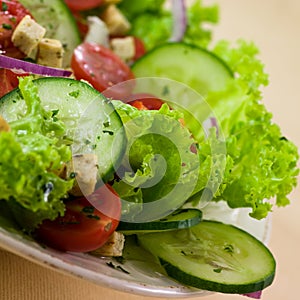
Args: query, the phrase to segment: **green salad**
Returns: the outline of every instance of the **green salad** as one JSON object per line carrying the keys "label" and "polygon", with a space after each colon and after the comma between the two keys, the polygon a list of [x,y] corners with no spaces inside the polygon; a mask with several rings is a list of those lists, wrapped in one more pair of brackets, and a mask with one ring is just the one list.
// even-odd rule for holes
{"label": "green salad", "polygon": [[[273,255],[263,243],[248,233],[232,225],[206,219],[202,209],[212,202],[223,203],[231,209],[250,208],[249,218],[264,219],[275,209],[289,204],[289,195],[297,184],[299,154],[297,148],[273,121],[272,114],[263,103],[262,90],[269,82],[256,46],[251,42],[242,39],[234,43],[223,40],[214,42],[211,26],[218,23],[219,11],[217,4],[209,6],[198,0],[187,5],[186,1],[143,0],[101,1],[63,1],[59,0],[35,1],[3,1],[0,20],[10,32],[3,36],[0,30],[0,75],[1,79],[0,110],[0,226],[7,230],[18,230],[44,245],[63,251],[97,253],[105,256],[108,243],[118,245],[109,256],[121,256],[123,244],[134,236],[137,244],[150,252],[167,275],[187,286],[223,293],[242,294],[258,298],[264,288],[272,284],[275,274],[276,265]],[[17,21],[10,25],[4,17],[8,11]],[[43,13],[51,10],[51,27]],[[27,33],[21,28],[24,24],[32,28]],[[12,3],[20,8],[14,11]],[[66,23],[63,31],[59,26]]]}

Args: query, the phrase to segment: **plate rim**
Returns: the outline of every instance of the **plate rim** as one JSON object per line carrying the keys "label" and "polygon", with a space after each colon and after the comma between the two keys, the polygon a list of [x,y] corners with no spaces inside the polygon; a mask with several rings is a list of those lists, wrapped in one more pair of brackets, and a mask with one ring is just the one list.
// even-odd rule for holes
{"label": "plate rim", "polygon": [[[145,296],[172,298],[186,298],[206,296],[215,293],[182,285],[174,280],[174,285],[161,286],[129,280],[119,277],[113,277],[91,269],[87,269],[77,264],[73,264],[63,259],[66,255],[80,258],[92,254],[80,254],[69,252],[61,252],[47,247],[43,247],[38,243],[33,240],[28,239],[16,232],[12,232],[0,227],[0,248],[1,248],[23,258],[39,265],[64,274],[92,282],[100,286],[116,290],[122,292]],[[265,244],[268,244],[271,232],[271,215],[269,215],[262,224],[256,225],[261,227],[261,238],[257,238]],[[233,223],[238,223],[237,219],[230,224],[239,225]],[[105,258],[98,258],[102,261],[105,261]],[[237,226],[244,230],[243,226]],[[171,278],[167,279],[173,281]]]}

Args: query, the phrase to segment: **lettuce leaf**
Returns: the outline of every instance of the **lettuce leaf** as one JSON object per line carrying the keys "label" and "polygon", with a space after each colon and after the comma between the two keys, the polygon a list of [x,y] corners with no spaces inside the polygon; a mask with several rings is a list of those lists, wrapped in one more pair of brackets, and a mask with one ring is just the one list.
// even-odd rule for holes
{"label": "lettuce leaf", "polygon": [[112,101],[124,124],[128,139],[128,148],[123,160],[121,169],[117,172],[119,176],[120,180],[115,182],[113,186],[124,201],[123,218],[132,221],[148,221],[160,218],[166,215],[182,205],[190,196],[193,192],[198,182],[199,170],[199,159],[197,154],[190,151],[191,147],[195,142],[191,137],[190,133],[180,122],[181,114],[174,110],[170,110],[165,103],[160,110],[138,110],[131,106],[118,101]]}
{"label": "lettuce leaf", "polygon": [[282,206],[289,204],[288,195],[296,185],[299,172],[297,165],[299,157],[298,148],[282,134],[279,126],[272,121],[272,115],[262,103],[261,87],[268,85],[268,77],[264,70],[264,66],[258,58],[258,50],[254,44],[239,39],[235,47],[225,41],[221,41],[214,47],[214,52],[225,61],[235,74],[235,79],[225,91],[208,94],[207,100],[216,115],[226,141],[227,154],[231,159],[232,168],[228,177],[224,178],[225,189],[215,200],[224,199],[230,207],[252,207],[251,216],[257,219],[265,218],[275,205]]}
{"label": "lettuce leaf", "polygon": [[64,215],[64,205],[62,200],[67,194],[73,183],[71,180],[66,180],[62,179],[57,175],[65,162],[71,159],[71,152],[69,147],[59,144],[59,138],[65,131],[63,124],[53,116],[53,113],[45,111],[41,105],[36,86],[32,82],[30,77],[20,78],[19,87],[27,107],[27,111],[25,117],[10,123],[11,131],[0,133],[0,180],[1,200],[5,200],[9,205],[19,224],[25,229],[29,230],[34,228],[44,219],[53,219],[60,215]]}
{"label": "lettuce leaf", "polygon": [[[142,39],[147,50],[149,50],[156,46],[165,42],[170,38],[172,32],[173,22],[172,12],[165,8],[165,0],[123,0],[119,5],[119,7],[131,23],[131,29],[130,34],[134,35]],[[188,25],[184,36],[183,41],[205,47],[209,44],[212,38],[212,30],[206,25],[217,23],[219,13],[217,5],[204,6],[201,0],[197,0],[187,8],[187,15]]]}

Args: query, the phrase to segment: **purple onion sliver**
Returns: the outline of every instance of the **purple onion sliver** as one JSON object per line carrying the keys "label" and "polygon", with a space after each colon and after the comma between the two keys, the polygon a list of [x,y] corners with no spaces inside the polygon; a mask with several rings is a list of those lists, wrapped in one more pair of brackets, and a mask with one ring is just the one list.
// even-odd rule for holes
{"label": "purple onion sliver", "polygon": [[4,68],[21,73],[28,73],[40,75],[50,76],[65,77],[69,77],[72,73],[73,72],[67,70],[55,68],[44,66],[29,62],[17,59],[2,55],[0,55],[0,68]]}
{"label": "purple onion sliver", "polygon": [[216,135],[218,138],[219,134],[219,125],[216,118],[214,117],[210,117],[206,119],[202,124],[204,130],[206,134],[207,135],[208,135],[211,128],[216,128]]}
{"label": "purple onion sliver", "polygon": [[211,126],[216,128],[216,135],[219,136],[219,126],[216,118],[214,117],[210,117]]}
{"label": "purple onion sliver", "polygon": [[244,294],[242,295],[245,296],[255,299],[260,299],[262,294],[262,291],[258,291],[256,292]]}
{"label": "purple onion sliver", "polygon": [[172,0],[172,5],[173,25],[173,29],[172,34],[169,40],[171,42],[177,42],[181,41],[183,37],[186,30],[187,24],[187,13],[185,4],[184,0]]}

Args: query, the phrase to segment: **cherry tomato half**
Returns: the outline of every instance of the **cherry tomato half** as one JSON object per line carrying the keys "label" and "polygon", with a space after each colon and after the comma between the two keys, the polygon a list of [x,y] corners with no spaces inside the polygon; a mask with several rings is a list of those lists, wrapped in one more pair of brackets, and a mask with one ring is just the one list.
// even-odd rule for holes
{"label": "cherry tomato half", "polygon": [[7,69],[0,69],[0,97],[1,97],[9,92],[18,86],[18,77],[22,76],[26,76],[26,74],[17,74]]}
{"label": "cherry tomato half", "polygon": [[103,0],[65,0],[65,2],[68,6],[70,9],[75,10],[86,10],[94,8],[99,6],[102,4]]}
{"label": "cherry tomato half", "polygon": [[11,57],[20,58],[24,57],[24,54],[14,46],[11,40],[12,35],[15,28],[25,15],[30,15],[30,13],[22,4],[15,0],[1,0],[0,3],[0,53],[4,54]]}
{"label": "cherry tomato half", "polygon": [[62,251],[85,252],[92,251],[104,245],[110,236],[116,229],[119,223],[121,211],[121,202],[118,196],[109,185],[104,185],[92,194],[91,201],[96,202],[97,208],[92,205],[85,197],[76,198],[66,202],[66,208],[65,215],[54,220],[55,221],[45,220],[36,231],[37,239],[49,246]]}
{"label": "cherry tomato half", "polygon": [[[71,61],[71,68],[73,69],[76,79],[83,79],[91,83],[97,90],[101,92],[114,86],[117,84],[135,78],[129,67],[112,51],[104,46],[93,43],[84,43],[75,48]],[[124,84],[116,87],[116,89],[111,89],[112,93],[111,95],[105,94],[108,96],[120,98],[125,95],[128,95],[132,86]]]}
{"label": "cherry tomato half", "polygon": [[127,99],[126,97],[126,102],[131,105],[135,107],[140,110],[159,110],[164,103],[165,102],[158,98],[153,95],[146,93],[137,93],[130,95]]}
{"label": "cherry tomato half", "polygon": [[135,48],[135,54],[133,58],[133,61],[135,61],[141,57],[146,53],[146,49],[144,44],[142,40],[140,38],[133,36],[134,40]]}

